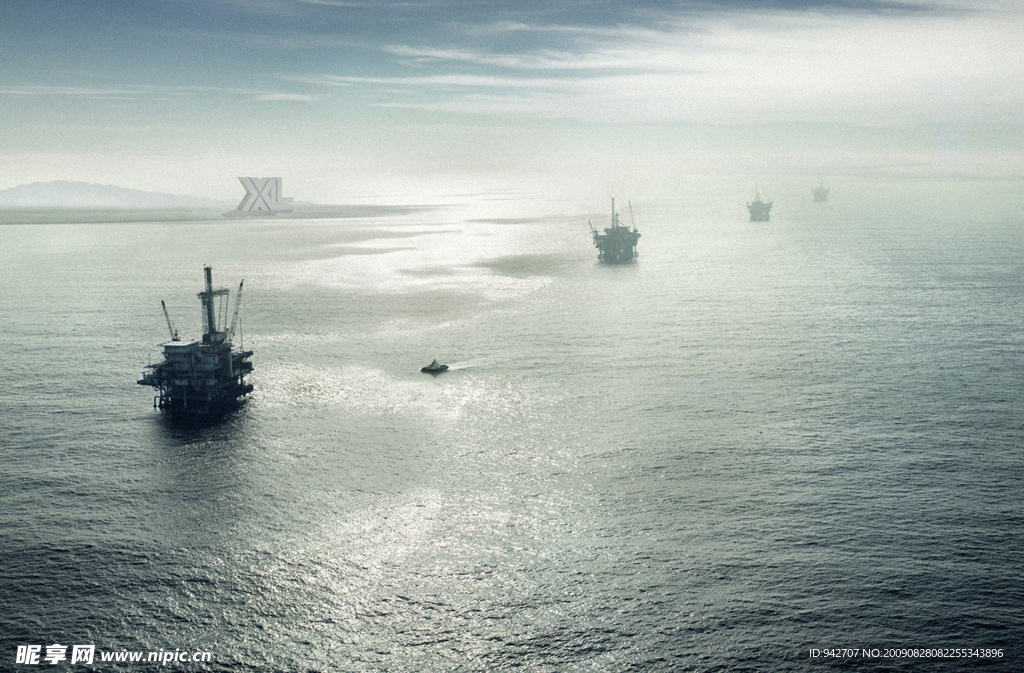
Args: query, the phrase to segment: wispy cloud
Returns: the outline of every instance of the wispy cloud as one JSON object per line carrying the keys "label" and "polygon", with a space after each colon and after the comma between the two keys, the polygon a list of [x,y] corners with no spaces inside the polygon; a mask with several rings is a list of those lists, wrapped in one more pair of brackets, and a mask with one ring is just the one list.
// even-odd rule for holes
{"label": "wispy cloud", "polygon": [[[608,121],[754,121],[758,120],[902,122],[960,118],[1007,117],[1024,99],[1015,83],[1024,77],[1024,56],[1017,37],[1024,28],[1020,14],[955,16],[941,13],[893,18],[874,15],[840,16],[818,13],[765,12],[681,23],[674,30],[625,27],[606,29],[574,50],[541,47],[511,51],[461,45],[395,44],[380,47],[396,60],[394,75],[321,74],[285,77],[317,87],[358,87],[372,94],[372,105],[482,114],[509,114]],[[505,28],[511,31],[528,30],[517,24]]]}
{"label": "wispy cloud", "polygon": [[563,89],[574,86],[576,80],[571,79],[539,78],[519,78],[496,75],[481,75],[461,73],[397,77],[370,77],[323,75],[297,76],[280,76],[284,79],[328,86],[379,85],[451,91],[453,89],[501,89],[542,88]]}
{"label": "wispy cloud", "polygon": [[[105,88],[74,86],[53,86],[33,84],[0,86],[0,95],[6,96],[29,97],[52,96],[100,98],[123,98],[143,95],[147,95],[146,91],[134,87],[120,88]],[[152,94],[151,89],[148,93]]]}
{"label": "wispy cloud", "polygon": [[317,100],[317,96],[312,96],[300,94],[293,94],[275,93],[273,94],[262,94],[256,97],[257,100],[262,101],[278,101],[301,102],[311,102]]}
{"label": "wispy cloud", "polygon": [[140,85],[117,87],[59,86],[35,84],[0,86],[0,97],[40,98],[59,97],[102,100],[149,101],[161,99],[225,96],[264,101],[316,101],[316,96],[239,87]]}
{"label": "wispy cloud", "polygon": [[[587,71],[610,70],[657,70],[665,64],[661,61],[653,62],[649,60],[650,52],[641,49],[643,56],[639,56],[636,47],[600,48],[584,52],[549,49],[539,49],[533,52],[515,53],[496,53],[471,49],[402,46],[385,46],[385,51],[419,65],[463,64],[526,71]],[[628,44],[647,43],[647,35],[633,30],[616,32],[615,40],[622,40],[628,37]]]}

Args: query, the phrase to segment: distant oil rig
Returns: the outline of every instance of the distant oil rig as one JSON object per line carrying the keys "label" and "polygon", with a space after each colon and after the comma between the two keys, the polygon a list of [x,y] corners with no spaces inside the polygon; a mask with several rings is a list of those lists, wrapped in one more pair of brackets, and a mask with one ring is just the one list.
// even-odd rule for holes
{"label": "distant oil rig", "polygon": [[232,342],[238,325],[242,285],[241,281],[235,299],[235,308],[230,326],[225,321],[229,300],[229,290],[212,288],[212,270],[208,265],[205,269],[205,290],[198,294],[202,304],[204,334],[201,341],[182,342],[171,320],[165,304],[161,301],[171,340],[163,344],[164,361],[147,367],[138,384],[156,388],[160,392],[154,399],[154,406],[173,416],[208,416],[228,409],[253,390],[253,386],[244,381],[253,368],[249,359],[254,352],[234,348]]}
{"label": "distant oil rig", "polygon": [[[590,228],[595,246],[599,251],[598,259],[611,264],[618,264],[630,262],[637,256],[636,247],[641,235],[636,228],[634,223],[632,229],[620,223],[618,214],[615,210],[615,202],[612,198],[612,217],[611,226],[604,229],[604,234],[597,231],[590,222]],[[632,221],[632,211],[630,203],[630,212]]]}
{"label": "distant oil rig", "polygon": [[817,187],[812,187],[812,193],[814,202],[824,203],[828,201],[829,188],[824,186],[823,180],[822,183]]}
{"label": "distant oil rig", "polygon": [[750,216],[750,221],[755,222],[766,222],[770,220],[770,211],[772,206],[772,202],[762,200],[759,189],[755,189],[755,197],[753,201],[749,201],[745,204],[748,209]]}

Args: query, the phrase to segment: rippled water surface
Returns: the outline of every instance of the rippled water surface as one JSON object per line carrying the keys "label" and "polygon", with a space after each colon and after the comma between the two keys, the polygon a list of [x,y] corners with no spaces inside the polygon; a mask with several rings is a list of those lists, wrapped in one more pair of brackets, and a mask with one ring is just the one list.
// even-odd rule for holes
{"label": "rippled water surface", "polygon": [[[772,223],[752,224],[732,201],[650,199],[632,203],[641,238],[637,263],[616,268],[597,263],[586,224],[609,216],[518,199],[454,198],[449,205],[338,219],[1,226],[0,493],[0,668],[14,667],[17,645],[95,644],[97,651],[189,649],[211,652],[211,661],[166,669],[229,671],[566,671],[961,670],[965,661],[811,659],[811,648],[1004,648],[1004,659],[969,662],[975,670],[1010,670],[1020,665],[1024,602],[1021,482],[1024,477],[1024,223],[1013,207],[976,206],[945,190],[938,204],[910,194],[835,190],[832,204],[812,204],[809,194],[777,195]],[[212,265],[215,284],[234,288],[245,278],[240,338],[253,355],[255,392],[243,409],[208,427],[180,427],[152,410],[152,391],[134,384],[167,335],[160,299],[186,339],[199,335],[202,265]],[[452,367],[439,377],[418,372],[434,357]],[[96,671],[146,668],[95,661]]]}

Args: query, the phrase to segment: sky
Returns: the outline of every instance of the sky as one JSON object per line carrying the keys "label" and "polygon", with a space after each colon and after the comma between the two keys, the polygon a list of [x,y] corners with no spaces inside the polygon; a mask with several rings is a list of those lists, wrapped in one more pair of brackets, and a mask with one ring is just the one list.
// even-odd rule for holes
{"label": "sky", "polygon": [[903,172],[1019,179],[1024,165],[1024,3],[1009,0],[328,0],[0,0],[0,103],[4,112],[0,138],[0,189],[37,181],[74,180],[217,198],[239,198],[236,175],[283,176],[286,196],[335,204],[403,194],[561,181],[565,189],[630,189],[659,179],[667,185],[681,174]]}

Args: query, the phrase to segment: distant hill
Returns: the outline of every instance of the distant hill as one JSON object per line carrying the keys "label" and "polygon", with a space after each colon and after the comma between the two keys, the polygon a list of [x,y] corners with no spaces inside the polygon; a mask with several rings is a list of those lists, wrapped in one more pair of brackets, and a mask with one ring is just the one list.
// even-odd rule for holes
{"label": "distant hill", "polygon": [[44,183],[33,183],[0,190],[0,208],[198,208],[224,207],[226,202],[197,197],[135,190],[115,186],[65,181],[53,181]]}

